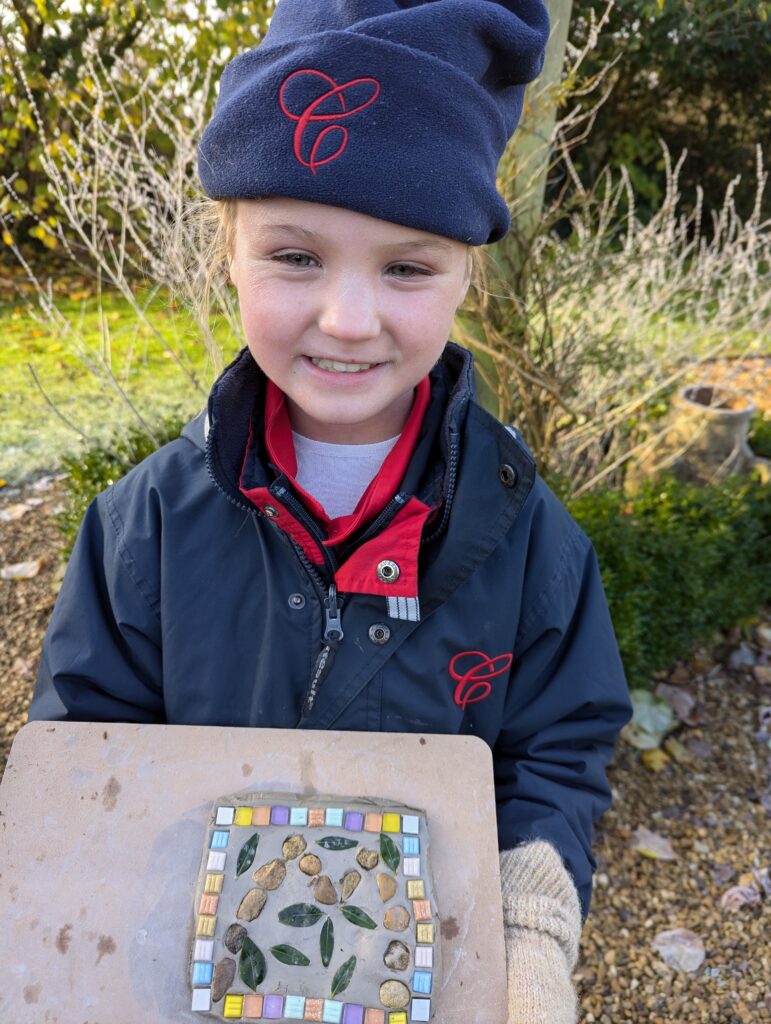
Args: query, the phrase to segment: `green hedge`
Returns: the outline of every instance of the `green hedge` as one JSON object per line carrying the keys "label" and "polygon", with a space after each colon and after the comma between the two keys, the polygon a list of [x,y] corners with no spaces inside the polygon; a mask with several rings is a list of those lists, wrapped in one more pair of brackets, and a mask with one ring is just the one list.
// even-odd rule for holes
{"label": "green hedge", "polygon": [[[718,487],[703,489],[669,479],[645,483],[633,499],[617,490],[595,492],[564,502],[596,547],[612,616],[630,686],[647,686],[654,672],[688,656],[697,644],[710,639],[716,630],[745,622],[771,599],[771,488],[755,479],[732,479]],[[105,448],[93,448],[81,457],[66,460],[65,468],[68,473],[66,509],[59,521],[69,554],[85,509],[92,498],[156,448],[152,441],[140,430],[132,430]],[[170,418],[156,429],[163,442],[178,436],[183,422]],[[556,492],[565,491],[559,480],[552,480]]]}

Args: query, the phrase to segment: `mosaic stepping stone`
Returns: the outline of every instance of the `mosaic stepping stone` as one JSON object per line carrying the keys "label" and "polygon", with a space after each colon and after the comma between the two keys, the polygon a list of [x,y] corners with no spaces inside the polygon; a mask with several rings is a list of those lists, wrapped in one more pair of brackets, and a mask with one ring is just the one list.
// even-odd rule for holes
{"label": "mosaic stepping stone", "polygon": [[440,921],[431,874],[431,849],[425,813],[390,801],[261,792],[239,794],[215,801],[202,840],[202,859],[192,905],[194,924],[188,967],[191,1007],[201,1018],[228,1020],[318,1021],[322,1024],[396,1024],[434,1019],[436,997],[441,988]]}

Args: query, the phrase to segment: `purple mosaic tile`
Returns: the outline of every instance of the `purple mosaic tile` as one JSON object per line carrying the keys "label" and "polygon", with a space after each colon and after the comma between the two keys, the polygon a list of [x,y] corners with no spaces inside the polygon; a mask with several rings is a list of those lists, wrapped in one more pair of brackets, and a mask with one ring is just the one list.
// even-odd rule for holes
{"label": "purple mosaic tile", "polygon": [[345,820],[345,829],[352,831],[363,831],[364,815],[358,812],[350,811],[346,813]]}
{"label": "purple mosaic tile", "polygon": [[276,825],[285,825],[289,823],[290,811],[288,806],[274,806],[271,811],[271,824]]}
{"label": "purple mosaic tile", "polygon": [[364,1024],[364,1006],[355,1004],[346,1004],[343,1011],[342,1024]]}
{"label": "purple mosaic tile", "polygon": [[277,995],[266,995],[264,999],[263,1010],[263,1018],[279,1020],[283,1018],[283,1012],[284,1000],[283,996]]}

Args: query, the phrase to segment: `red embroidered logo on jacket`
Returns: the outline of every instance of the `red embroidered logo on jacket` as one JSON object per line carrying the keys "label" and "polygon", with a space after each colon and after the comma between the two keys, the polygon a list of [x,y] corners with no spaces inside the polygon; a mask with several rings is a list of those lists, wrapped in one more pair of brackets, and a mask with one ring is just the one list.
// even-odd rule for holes
{"label": "red embroidered logo on jacket", "polygon": [[[279,94],[279,101],[283,113],[296,124],[294,135],[294,154],[298,161],[315,175],[317,168],[338,159],[347,147],[349,136],[347,128],[339,124],[327,124],[312,143],[308,160],[303,156],[305,135],[310,125],[322,122],[337,122],[351,117],[373,104],[380,93],[381,85],[376,79],[369,77],[357,78],[339,86],[330,76],[313,69],[301,69],[292,73],[282,84]],[[322,93],[310,101],[299,114],[289,109],[286,96],[287,87],[299,76],[315,76],[328,86]],[[374,89],[370,96],[351,109],[347,109],[345,94],[356,88],[370,86]],[[321,148],[332,133],[340,133],[339,145],[335,151],[322,159],[317,159]],[[340,109],[329,112],[329,106],[338,104]],[[320,112],[320,108],[326,104],[328,112]]]}
{"label": "red embroidered logo on jacket", "polygon": [[[491,680],[509,671],[513,661],[513,654],[504,654],[491,658],[479,651],[466,651],[455,655],[451,660],[449,668],[451,677],[457,682],[454,693],[454,702],[465,711],[468,704],[480,701],[488,697],[492,690]],[[463,673],[457,668],[459,660],[472,657],[479,660]]]}

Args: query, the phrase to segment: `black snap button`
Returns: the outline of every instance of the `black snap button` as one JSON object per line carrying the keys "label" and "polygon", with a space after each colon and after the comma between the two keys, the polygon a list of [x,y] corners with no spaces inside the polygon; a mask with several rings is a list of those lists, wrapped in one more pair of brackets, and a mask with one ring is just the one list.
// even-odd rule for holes
{"label": "black snap button", "polygon": [[510,488],[516,485],[518,478],[518,473],[513,467],[508,464],[504,464],[499,467],[499,479],[503,485]]}
{"label": "black snap button", "polygon": [[379,645],[383,645],[390,639],[391,631],[389,627],[383,623],[374,623],[369,630],[369,637],[372,642]]}
{"label": "black snap button", "polygon": [[300,609],[304,607],[306,603],[305,597],[300,593],[292,593],[287,601],[292,609]]}
{"label": "black snap button", "polygon": [[275,518],[279,516],[279,512],[274,506],[270,505],[266,505],[264,508],[265,515],[271,518]]}

